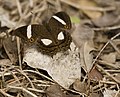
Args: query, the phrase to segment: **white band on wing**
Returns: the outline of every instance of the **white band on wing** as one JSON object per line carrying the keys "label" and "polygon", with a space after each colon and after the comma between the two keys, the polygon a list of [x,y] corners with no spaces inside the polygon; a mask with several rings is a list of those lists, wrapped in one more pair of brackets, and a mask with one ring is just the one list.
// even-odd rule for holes
{"label": "white band on wing", "polygon": [[65,21],[64,21],[58,17],[56,16],[52,16],[55,20],[56,18],[56,20],[64,25],[66,25]]}
{"label": "white band on wing", "polygon": [[27,37],[29,40],[32,36],[31,26],[30,24],[27,28]]}
{"label": "white band on wing", "polygon": [[63,40],[64,39],[64,35],[62,31],[58,34],[57,40],[58,39],[59,40]]}
{"label": "white band on wing", "polygon": [[51,44],[53,42],[51,40],[47,39],[42,39],[40,40],[44,43],[43,44],[47,46]]}

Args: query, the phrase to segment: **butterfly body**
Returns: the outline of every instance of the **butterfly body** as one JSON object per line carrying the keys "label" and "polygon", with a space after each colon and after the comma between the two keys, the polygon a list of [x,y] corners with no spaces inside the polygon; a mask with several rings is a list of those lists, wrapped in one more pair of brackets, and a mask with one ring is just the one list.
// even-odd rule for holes
{"label": "butterfly body", "polygon": [[69,16],[64,12],[59,12],[57,13],[51,17],[52,18],[48,21],[49,22],[42,25],[36,24],[35,24],[24,26],[18,28],[12,32],[12,35],[15,35],[19,37],[24,41],[27,43],[31,43],[36,44],[37,50],[44,54],[51,56],[55,55],[57,52],[64,51],[68,50],[70,48],[70,44],[72,40],[71,36],[70,35],[66,30],[70,30],[71,28],[71,22]]}

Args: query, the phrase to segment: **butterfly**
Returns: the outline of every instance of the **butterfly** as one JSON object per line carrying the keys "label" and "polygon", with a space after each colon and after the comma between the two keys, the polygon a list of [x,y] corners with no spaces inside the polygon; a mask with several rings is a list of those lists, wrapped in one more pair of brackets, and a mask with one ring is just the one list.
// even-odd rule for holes
{"label": "butterfly", "polygon": [[72,39],[69,33],[68,32],[72,27],[71,21],[69,15],[66,13],[62,11],[60,12],[58,12],[51,17],[48,22],[44,23],[43,25],[37,24],[33,24],[20,27],[16,29],[11,32],[11,35],[14,35],[20,37],[23,41],[23,42],[27,43],[31,43],[36,44],[37,50],[41,52],[43,54],[51,56],[55,55],[58,52],[65,51],[69,49],[70,48],[70,44],[72,41]]}

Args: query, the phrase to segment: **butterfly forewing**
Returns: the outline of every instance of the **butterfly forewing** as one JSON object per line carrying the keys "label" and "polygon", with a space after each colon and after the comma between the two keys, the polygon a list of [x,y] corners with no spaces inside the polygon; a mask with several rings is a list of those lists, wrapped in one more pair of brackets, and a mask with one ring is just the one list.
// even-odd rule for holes
{"label": "butterfly forewing", "polygon": [[66,29],[64,30],[69,29],[71,29],[71,22],[70,18],[67,13],[63,12],[59,12],[55,14],[51,17],[51,18],[48,23],[49,25],[49,26],[53,27],[57,27],[61,29]]}

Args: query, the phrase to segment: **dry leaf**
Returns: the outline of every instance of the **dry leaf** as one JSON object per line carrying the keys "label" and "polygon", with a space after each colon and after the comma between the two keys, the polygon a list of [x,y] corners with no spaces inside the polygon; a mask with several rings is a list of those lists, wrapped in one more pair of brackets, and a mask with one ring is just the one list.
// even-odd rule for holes
{"label": "dry leaf", "polygon": [[118,91],[114,90],[111,90],[105,89],[104,93],[103,91],[103,96],[106,97],[115,97],[115,96]]}
{"label": "dry leaf", "polygon": [[52,58],[49,56],[41,54],[41,52],[38,52],[36,48],[30,48],[32,49],[27,49],[25,52],[25,57],[24,55],[23,61],[27,63],[27,65],[32,66],[30,67],[42,69],[47,71],[50,76],[59,84],[63,87],[65,88],[69,88],[69,87],[76,79],[80,79],[81,75],[81,69],[80,60],[78,52],[78,49],[75,50],[75,48],[67,51],[65,52],[60,52],[53,56],[53,58]]}
{"label": "dry leaf", "polygon": [[75,95],[69,94],[68,95],[63,92],[59,85],[55,84],[53,85],[51,85],[51,86],[47,88],[46,93],[47,97],[80,97],[80,95],[77,95],[73,94]]}
{"label": "dry leaf", "polygon": [[[89,7],[96,7],[97,6],[96,3],[91,0],[79,0],[79,6],[83,7],[81,6],[86,7],[88,8]],[[102,13],[97,11],[93,11],[83,10],[83,11],[89,18],[94,19],[101,17]]]}
{"label": "dry leaf", "polygon": [[88,41],[90,42],[85,42],[83,46],[80,50],[81,66],[82,66],[82,67],[85,71],[87,73],[92,69],[93,65],[92,66],[93,58],[93,54],[91,52],[96,49],[93,48],[92,41]]}
{"label": "dry leaf", "polygon": [[91,70],[92,66],[91,63],[92,65],[93,58],[92,53],[89,53],[94,50],[96,50],[94,48],[93,41],[94,35],[94,31],[90,28],[88,26],[84,25],[80,24],[82,25],[77,25],[76,29],[71,34],[73,41],[80,50],[80,53],[81,65],[85,71],[85,72],[89,72]]}
{"label": "dry leaf", "polygon": [[120,80],[120,73],[115,73],[115,78],[118,80]]}
{"label": "dry leaf", "polygon": [[119,17],[116,15],[109,13],[105,13],[104,15],[96,19],[94,19],[92,20],[95,25],[99,27],[102,27],[111,26],[117,23],[119,23]]}
{"label": "dry leaf", "polygon": [[101,56],[101,59],[110,63],[115,63],[116,61],[116,54],[117,56],[116,52],[113,53],[105,54]]}
{"label": "dry leaf", "polygon": [[0,66],[8,66],[12,65],[11,61],[8,59],[0,59]]}
{"label": "dry leaf", "polygon": [[101,73],[100,74],[100,70],[99,72],[98,69],[94,66],[90,72],[89,71],[88,78],[93,81],[98,81],[102,80],[103,77]]}
{"label": "dry leaf", "polygon": [[90,93],[90,96],[88,97],[102,97],[102,94],[96,93]]}
{"label": "dry leaf", "polygon": [[94,31],[90,28],[88,26],[82,25],[78,24],[80,25],[76,25],[76,28],[71,34],[73,41],[78,48],[82,48],[80,47],[83,46],[86,41],[92,41],[94,37]]}
{"label": "dry leaf", "polygon": [[81,93],[86,93],[87,89],[87,87],[86,83],[83,83],[79,81],[81,80],[76,80],[73,84],[73,88],[77,91],[79,91]]}
{"label": "dry leaf", "polygon": [[1,7],[0,8],[0,16],[1,26],[14,27],[15,27],[15,22],[11,21],[9,18],[9,13]]}
{"label": "dry leaf", "polygon": [[66,94],[64,94],[59,85],[55,84],[53,85],[52,85],[49,87],[48,87],[46,91],[47,97],[66,97]]}
{"label": "dry leaf", "polygon": [[18,57],[17,52],[17,46],[16,41],[12,41],[11,37],[7,38],[6,37],[3,41],[3,45],[6,52],[8,56],[12,63],[13,63],[17,62],[18,58],[17,55]]}

